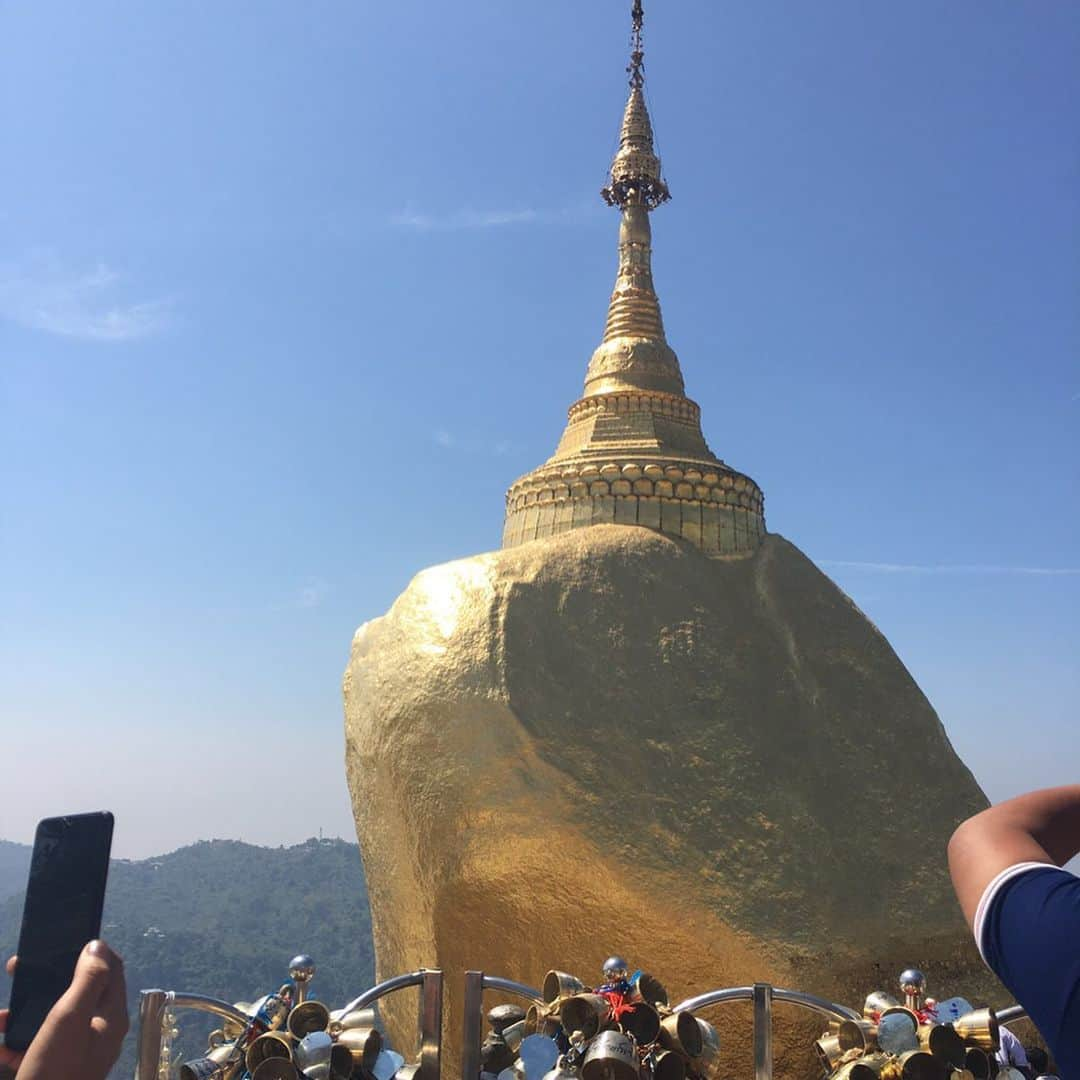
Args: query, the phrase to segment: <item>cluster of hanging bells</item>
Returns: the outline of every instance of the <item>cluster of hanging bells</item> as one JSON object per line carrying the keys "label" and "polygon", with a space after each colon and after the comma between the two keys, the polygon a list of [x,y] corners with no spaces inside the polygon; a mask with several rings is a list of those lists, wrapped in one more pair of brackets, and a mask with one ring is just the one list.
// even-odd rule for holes
{"label": "cluster of hanging bells", "polygon": [[996,1080],[1000,1075],[994,1054],[999,1046],[999,1024],[991,1008],[974,1009],[965,998],[956,997],[941,1001],[925,997],[925,976],[916,969],[906,969],[900,976],[903,1003],[884,991],[875,991],[866,998],[860,1020],[835,1021],[814,1045],[826,1076],[833,1080]]}
{"label": "cluster of hanging bells", "polygon": [[235,1007],[249,1018],[245,1024],[229,1021],[211,1034],[205,1056],[180,1064],[180,1080],[383,1080],[414,1080],[419,1065],[406,1065],[403,1057],[385,1046],[372,1009],[330,1011],[323,1002],[307,999],[307,989],[316,968],[310,957],[301,954],[290,961],[290,981],[254,1003],[238,1002]]}
{"label": "cluster of hanging bells", "polygon": [[719,1080],[719,1040],[715,1028],[687,1012],[673,1013],[663,984],[647,973],[630,973],[628,964],[621,957],[611,957],[603,967],[603,983],[592,989],[574,976],[560,971],[547,972],[542,990],[543,1004],[533,1004],[526,1012],[513,1005],[500,1006],[489,1013],[490,1031],[481,1052],[483,1075],[500,1080]]}

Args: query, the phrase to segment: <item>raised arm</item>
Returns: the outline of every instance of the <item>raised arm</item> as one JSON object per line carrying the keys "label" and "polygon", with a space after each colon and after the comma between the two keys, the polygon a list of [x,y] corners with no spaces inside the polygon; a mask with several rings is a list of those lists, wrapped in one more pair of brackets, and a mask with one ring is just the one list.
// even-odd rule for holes
{"label": "raised arm", "polygon": [[1061,866],[1080,851],[1080,785],[1069,785],[1032,792],[995,805],[965,821],[955,831],[948,845],[949,865],[955,891],[969,925],[973,925],[978,904],[986,888],[1000,872],[1017,863],[1040,862]]}

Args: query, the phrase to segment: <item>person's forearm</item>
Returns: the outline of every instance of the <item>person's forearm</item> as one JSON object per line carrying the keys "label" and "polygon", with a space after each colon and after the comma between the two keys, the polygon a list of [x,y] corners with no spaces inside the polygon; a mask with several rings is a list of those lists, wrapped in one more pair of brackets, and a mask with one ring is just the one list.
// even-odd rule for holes
{"label": "person's forearm", "polygon": [[1058,866],[1062,865],[1080,852],[1080,785],[1068,785],[1028,793],[995,805],[965,823],[973,831],[977,831],[988,839],[1002,838],[1010,834],[1031,837]]}
{"label": "person's forearm", "polygon": [[948,846],[948,860],[955,890],[969,925],[973,925],[980,900],[986,887],[998,873],[1015,864],[1049,861],[1061,866],[1080,851],[1080,784],[1032,792],[998,804],[968,819],[957,828]]}

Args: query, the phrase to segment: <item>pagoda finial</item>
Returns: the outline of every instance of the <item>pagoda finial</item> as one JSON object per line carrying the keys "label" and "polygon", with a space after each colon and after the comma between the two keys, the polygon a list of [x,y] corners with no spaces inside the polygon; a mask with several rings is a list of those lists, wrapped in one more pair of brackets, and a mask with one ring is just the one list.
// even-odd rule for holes
{"label": "pagoda finial", "polygon": [[644,14],[641,0],[634,0],[632,12],[631,62],[627,69],[630,79],[631,87],[642,87],[644,80],[643,64],[644,56],[642,38],[642,33]]}
{"label": "pagoda finial", "polygon": [[642,34],[644,14],[641,0],[634,0],[632,12],[631,58],[626,70],[629,76],[630,92],[624,112],[619,148],[612,163],[610,181],[601,193],[607,204],[624,209],[630,205],[641,205],[650,211],[671,197],[668,188],[662,177],[660,160],[655,153],[652,128],[644,96],[644,56]]}

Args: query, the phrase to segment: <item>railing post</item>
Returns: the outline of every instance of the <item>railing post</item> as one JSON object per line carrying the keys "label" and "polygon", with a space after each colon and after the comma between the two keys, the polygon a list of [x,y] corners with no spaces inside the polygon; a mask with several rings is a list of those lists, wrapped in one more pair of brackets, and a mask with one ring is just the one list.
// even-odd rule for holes
{"label": "railing post", "polygon": [[440,1080],[441,1064],[441,1047],[443,1000],[443,976],[441,970],[423,970],[420,997],[420,1021],[421,1035],[420,1058],[420,1074],[424,1080]]}
{"label": "railing post", "polygon": [[483,998],[484,978],[483,971],[469,970],[465,975],[462,1065],[462,1080],[479,1080],[481,1065],[481,1044],[483,1028]]}
{"label": "railing post", "polygon": [[165,1004],[167,996],[164,991],[156,989],[142,991],[140,996],[139,1017],[139,1028],[137,1046],[136,1080],[158,1080],[161,1061],[162,1025]]}
{"label": "railing post", "polygon": [[773,1066],[772,1021],[771,1017],[773,989],[770,983],[754,983],[752,992],[753,1000],[754,1035],[755,1080],[773,1080]]}

